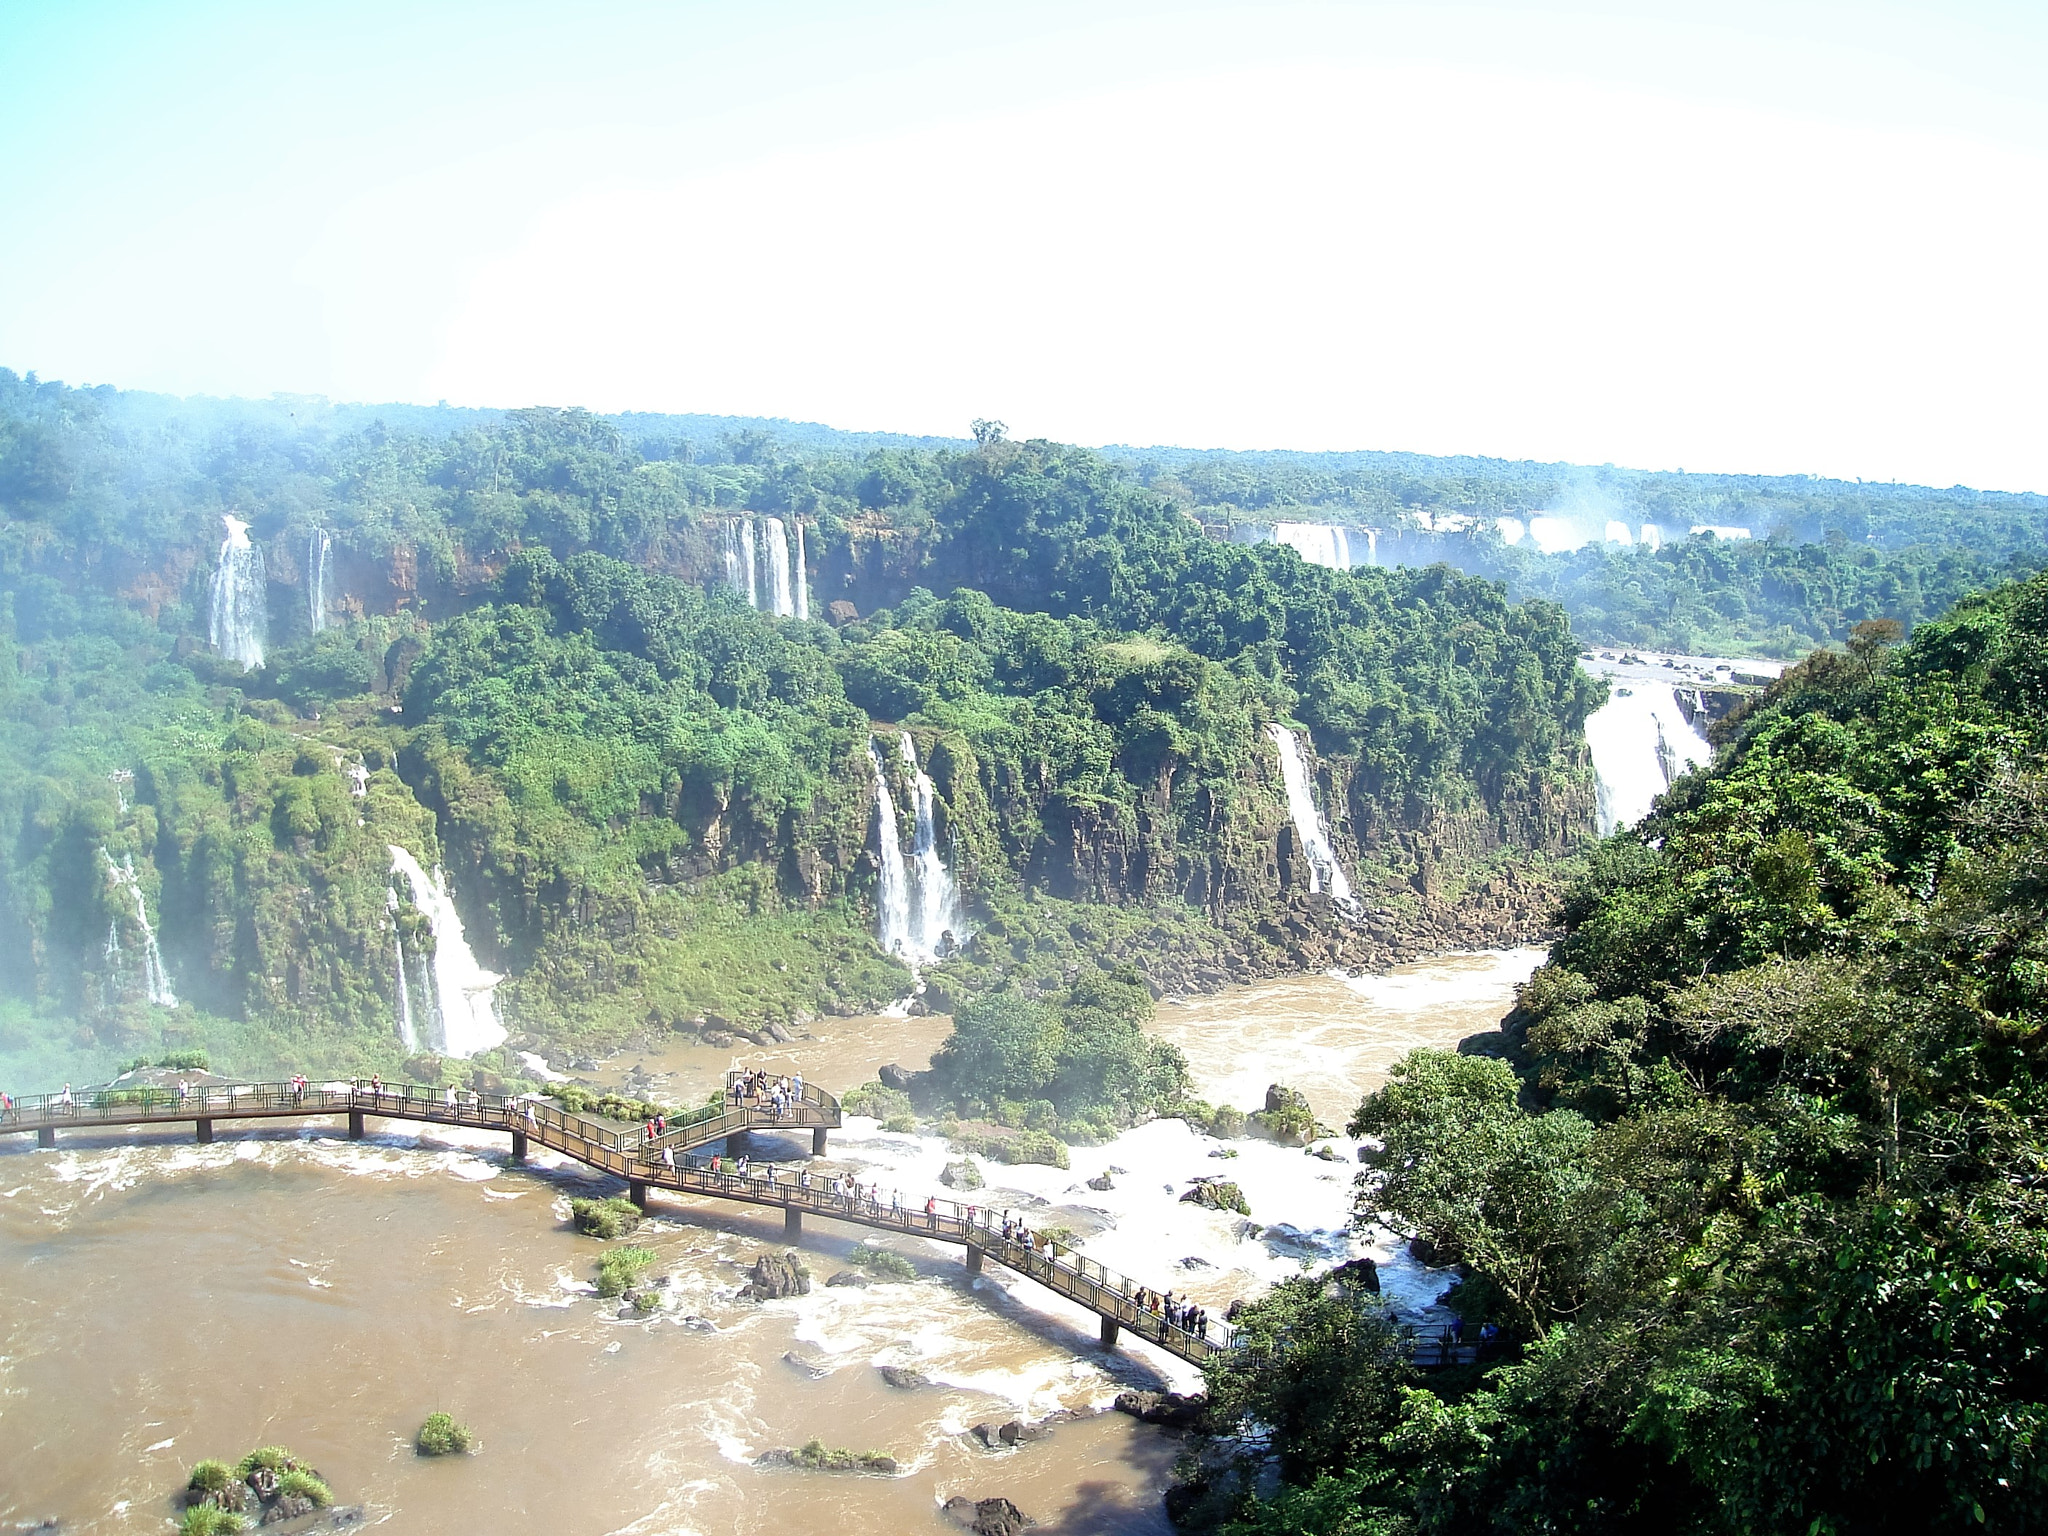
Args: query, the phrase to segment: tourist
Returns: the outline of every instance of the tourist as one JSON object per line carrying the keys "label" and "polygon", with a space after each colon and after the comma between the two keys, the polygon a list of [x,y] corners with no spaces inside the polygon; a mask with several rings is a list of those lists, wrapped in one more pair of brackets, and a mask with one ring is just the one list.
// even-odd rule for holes
{"label": "tourist", "polygon": [[936,1230],[937,1225],[936,1196],[928,1197],[925,1208],[928,1229]]}
{"label": "tourist", "polygon": [[71,1086],[68,1081],[64,1084],[59,1101],[59,1107],[67,1114],[75,1111],[75,1104]]}
{"label": "tourist", "polygon": [[373,1074],[371,1081],[371,1089],[374,1096],[381,1096],[382,1088],[381,1077]]}
{"label": "tourist", "polygon": [[804,1093],[804,1082],[802,1073],[798,1071],[793,1077],[793,1095],[796,1100],[801,1101]]}
{"label": "tourist", "polygon": [[676,1168],[673,1145],[664,1145],[662,1149],[662,1159],[664,1166],[672,1176]]}

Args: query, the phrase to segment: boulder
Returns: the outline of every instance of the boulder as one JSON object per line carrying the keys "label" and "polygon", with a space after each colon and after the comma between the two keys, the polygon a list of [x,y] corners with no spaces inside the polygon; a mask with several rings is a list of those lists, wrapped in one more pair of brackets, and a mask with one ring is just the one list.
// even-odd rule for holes
{"label": "boulder", "polygon": [[808,1294],[810,1290],[810,1274],[791,1251],[783,1255],[763,1254],[758,1256],[751,1270],[747,1290],[758,1301]]}
{"label": "boulder", "polygon": [[808,1380],[814,1381],[823,1379],[831,1374],[831,1368],[796,1351],[792,1350],[782,1356],[783,1362],[799,1375]]}
{"label": "boulder", "polygon": [[778,1022],[770,1021],[765,1025],[765,1032],[775,1043],[789,1043],[793,1040],[793,1036],[788,1029]]}
{"label": "boulder", "polygon": [[873,1283],[870,1277],[861,1271],[848,1269],[834,1272],[825,1282],[828,1287],[850,1287],[865,1288]]}
{"label": "boulder", "polygon": [[1248,1203],[1238,1185],[1233,1181],[1204,1177],[1180,1197],[1181,1203],[1194,1203],[1207,1209],[1232,1212],[1249,1218],[1250,1212]]}
{"label": "boulder", "polygon": [[940,1183],[957,1190],[973,1190],[983,1188],[985,1182],[978,1167],[973,1158],[969,1157],[959,1162],[947,1164],[939,1177]]}
{"label": "boulder", "polygon": [[1134,1391],[1119,1392],[1112,1404],[1116,1410],[1136,1417],[1145,1422],[1172,1428],[1194,1428],[1200,1423],[1206,1411],[1208,1400],[1206,1393],[1184,1394],[1169,1392]]}
{"label": "boulder", "polygon": [[972,1536],[1014,1536],[1037,1523],[1006,1498],[1001,1497],[973,1500],[961,1495],[947,1499],[941,1511]]}
{"label": "boulder", "polygon": [[905,1367],[893,1365],[885,1365],[878,1368],[881,1378],[889,1385],[898,1389],[913,1390],[931,1386],[931,1380],[921,1372]]}
{"label": "boulder", "polygon": [[1111,1176],[1107,1171],[1086,1181],[1089,1189],[1099,1191],[1108,1191],[1114,1189],[1115,1185]]}
{"label": "boulder", "polygon": [[1381,1292],[1381,1283],[1375,1260],[1370,1257],[1361,1257],[1336,1266],[1326,1277],[1327,1281],[1375,1295]]}
{"label": "boulder", "polygon": [[1012,1447],[1042,1439],[1047,1432],[1044,1427],[1026,1423],[1020,1420],[1011,1420],[999,1427],[996,1434],[1002,1444]]}
{"label": "boulder", "polygon": [[276,1498],[265,1509],[258,1524],[267,1525],[297,1519],[313,1513],[317,1507],[310,1498],[296,1495],[284,1495]]}
{"label": "boulder", "polygon": [[1269,1114],[1291,1109],[1307,1110],[1309,1106],[1306,1096],[1300,1091],[1278,1084],[1273,1084],[1265,1092],[1264,1111]]}
{"label": "boulder", "polygon": [[708,1027],[700,1032],[700,1039],[708,1046],[723,1050],[732,1048],[735,1043],[735,1037],[726,1030]]}
{"label": "boulder", "polygon": [[828,604],[826,610],[826,617],[833,627],[838,628],[858,620],[860,616],[855,605],[844,599],[837,599]]}
{"label": "boulder", "polygon": [[918,1074],[895,1064],[887,1064],[880,1067],[877,1072],[877,1079],[884,1087],[898,1091],[908,1092]]}

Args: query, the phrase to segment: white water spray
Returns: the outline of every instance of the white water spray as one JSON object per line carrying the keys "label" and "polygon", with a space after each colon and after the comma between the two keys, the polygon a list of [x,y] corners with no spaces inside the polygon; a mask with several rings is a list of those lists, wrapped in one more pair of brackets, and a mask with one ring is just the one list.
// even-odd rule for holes
{"label": "white water spray", "polygon": [[767,547],[772,613],[779,617],[792,617],[796,612],[791,589],[790,549],[783,521],[775,516],[762,519],[763,535]]}
{"label": "white water spray", "polygon": [[1675,691],[1669,684],[1635,681],[1615,684],[1609,701],[1586,720],[1585,732],[1597,777],[1597,806],[1600,832],[1605,835],[1648,814],[1654,801],[1680,774],[1710,762],[1713,751],[1678,706]]}
{"label": "white water spray", "polygon": [[879,881],[877,893],[878,941],[885,952],[911,959],[911,909],[908,880],[894,805],[879,751],[871,737],[868,746],[876,788]]}
{"label": "white water spray", "polygon": [[[117,866],[108,852],[101,848],[110,881],[116,888],[126,888],[132,898],[137,927],[141,937],[144,991],[149,1002],[167,1008],[176,1008],[178,1000],[169,982],[167,971],[162,960],[155,932],[149,920],[145,902],[133,864],[132,855],[126,856]],[[111,921],[106,956],[111,961],[117,960],[121,952],[116,931]]]}
{"label": "white water spray", "polygon": [[1267,728],[1279,752],[1283,782],[1291,818],[1310,865],[1310,891],[1319,893],[1326,885],[1334,901],[1348,903],[1352,901],[1351,887],[1335,856],[1321,815],[1315,804],[1308,774],[1296,735],[1277,723],[1269,722]]}
{"label": "white water spray", "polygon": [[267,626],[264,565],[261,553],[248,537],[249,523],[225,513],[222,519],[227,531],[212,582],[210,640],[215,650],[249,670],[263,667]]}
{"label": "white water spray", "polygon": [[319,634],[328,626],[327,603],[327,579],[331,540],[326,530],[315,528],[309,537],[306,577],[309,608],[310,633]]}
{"label": "white water spray", "polygon": [[758,529],[752,519],[745,519],[739,525],[739,540],[745,592],[750,606],[757,609],[762,605],[757,560]]}
{"label": "white water spray", "polygon": [[1283,522],[1273,526],[1273,542],[1293,548],[1307,562],[1328,568],[1346,570],[1352,565],[1348,530],[1337,525]]}
{"label": "white water spray", "polygon": [[900,735],[900,755],[913,780],[916,817],[911,871],[914,897],[912,943],[918,951],[936,956],[947,932],[957,944],[963,937],[957,889],[935,845],[935,791],[931,778],[920,768],[913,740],[906,731]]}
{"label": "white water spray", "polygon": [[804,525],[799,519],[795,524],[796,561],[795,586],[795,615],[799,620],[809,621],[810,611]]}
{"label": "white water spray", "polygon": [[420,1047],[413,1013],[402,936],[396,921],[400,905],[395,889],[387,888],[387,912],[392,916],[394,933],[396,1019],[399,1037],[408,1054],[416,1054]]}
{"label": "white water spray", "polygon": [[433,988],[438,1038],[432,1043],[444,1055],[465,1059],[503,1043],[508,1035],[496,1016],[494,992],[502,977],[482,968],[467,945],[462,925],[441,870],[437,867],[431,880],[411,853],[397,845],[387,845],[392,857],[392,873],[406,878],[413,901],[428,921],[435,948],[429,972]]}

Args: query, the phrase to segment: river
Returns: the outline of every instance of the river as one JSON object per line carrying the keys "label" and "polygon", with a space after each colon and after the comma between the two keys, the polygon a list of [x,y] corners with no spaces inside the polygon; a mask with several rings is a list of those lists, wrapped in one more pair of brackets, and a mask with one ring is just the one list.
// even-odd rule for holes
{"label": "river", "polygon": [[[1193,1387],[1194,1372],[1143,1344],[1101,1353],[1091,1316],[996,1268],[970,1282],[953,1249],[894,1239],[920,1279],[762,1303],[737,1299],[745,1265],[783,1244],[775,1216],[665,1196],[638,1239],[656,1251],[668,1301],[651,1320],[621,1320],[588,1286],[600,1245],[567,1230],[567,1198],[610,1187],[544,1155],[513,1168],[502,1138],[374,1124],[371,1140],[350,1144],[333,1129],[223,1129],[211,1148],[161,1130],[67,1138],[54,1153],[8,1137],[0,1154],[0,1523],[61,1519],[65,1531],[161,1532],[189,1464],[274,1442],[292,1447],[327,1474],[340,1500],[408,1532],[735,1533],[788,1529],[873,1533],[945,1529],[934,1508],[949,1495],[1009,1496],[1048,1532],[1167,1533],[1158,1498],[1180,1446],[1172,1435],[1102,1409],[1124,1385]],[[1339,1137],[1339,1163],[1258,1142],[1220,1143],[1165,1120],[1072,1155],[1072,1169],[990,1167],[985,1199],[1076,1230],[1090,1256],[1218,1307],[1298,1270],[1300,1261],[1376,1252],[1398,1306],[1424,1308],[1444,1283],[1392,1249],[1346,1230],[1354,1150]],[[1182,1044],[1204,1096],[1255,1108],[1269,1080],[1297,1084],[1333,1124],[1404,1050],[1489,1028],[1538,957],[1529,950],[1429,960],[1378,978],[1291,977],[1161,1006],[1157,1032]],[[835,1091],[869,1078],[884,1060],[918,1067],[946,1033],[944,1019],[830,1020],[779,1056]],[[944,1143],[855,1120],[835,1136],[830,1159],[921,1201],[948,1158]],[[754,1455],[813,1439],[896,1455],[894,1477],[754,1468]],[[473,1426],[482,1448],[470,1461],[421,1461],[409,1436],[438,1407]],[[1239,1181],[1263,1230],[1178,1200],[1192,1178],[1211,1172]],[[679,1056],[606,1064],[680,1091],[728,1060]],[[1078,1411],[1020,1450],[985,1451],[966,1430]],[[817,1283],[838,1268],[859,1232],[819,1222],[803,1244]],[[885,1383],[878,1366],[912,1367],[932,1383],[907,1390]],[[1115,1187],[1090,1191],[1083,1181],[1107,1170]]]}

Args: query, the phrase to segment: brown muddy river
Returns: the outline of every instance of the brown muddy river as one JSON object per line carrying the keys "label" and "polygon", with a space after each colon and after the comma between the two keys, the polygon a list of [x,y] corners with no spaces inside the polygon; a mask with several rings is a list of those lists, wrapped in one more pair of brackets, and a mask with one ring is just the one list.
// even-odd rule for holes
{"label": "brown muddy river", "polygon": [[[820,1222],[804,1241],[816,1284],[809,1296],[759,1304],[737,1296],[746,1264],[783,1244],[776,1218],[669,1198],[637,1240],[656,1251],[667,1301],[651,1321],[622,1320],[588,1288],[600,1244],[567,1230],[566,1198],[611,1189],[561,1164],[511,1168],[501,1137],[421,1136],[373,1121],[373,1140],[350,1144],[334,1130],[223,1132],[208,1149],[166,1132],[69,1137],[52,1153],[19,1136],[0,1141],[0,1526],[57,1518],[65,1531],[164,1532],[190,1463],[277,1442],[307,1457],[370,1522],[431,1536],[540,1529],[564,1533],[941,1532],[945,1497],[1007,1495],[1051,1533],[1166,1533],[1159,1497],[1179,1445],[1171,1435],[1102,1409],[1122,1385],[1193,1385],[1188,1369],[1140,1345],[1103,1355],[1090,1317],[997,1270],[969,1283],[953,1251],[897,1239],[921,1278],[864,1290],[823,1286],[859,1233]],[[1074,1156],[1071,1170],[990,1168],[990,1203],[1078,1211],[1098,1231],[1083,1250],[1145,1279],[1214,1301],[1253,1292],[1310,1258],[1379,1252],[1395,1295],[1424,1305],[1441,1282],[1345,1229],[1350,1169],[1260,1143],[1222,1145],[1162,1121]],[[1253,1106],[1274,1079],[1304,1087],[1324,1118],[1341,1122],[1358,1090],[1414,1043],[1449,1044],[1498,1018],[1533,957],[1447,957],[1364,982],[1295,977],[1161,1008],[1159,1030],[1186,1048],[1205,1095]],[[825,1021],[834,1037],[785,1048],[791,1061],[835,1090],[868,1078],[883,1060],[922,1066],[943,1020]],[[851,1122],[832,1154],[920,1200],[947,1157],[942,1143]],[[812,1440],[897,1456],[897,1476],[813,1473],[751,1465],[760,1451]],[[1225,1169],[1242,1182],[1266,1234],[1250,1239],[1235,1218],[1177,1202],[1188,1178]],[[482,1447],[469,1459],[421,1461],[409,1437],[436,1407],[469,1423]],[[1084,1412],[1031,1445],[991,1453],[965,1433],[976,1423],[1042,1419],[1063,1409]],[[701,1064],[638,1058],[608,1067],[677,1073],[676,1091]],[[912,1367],[930,1386],[890,1387],[880,1366]],[[1097,1194],[1081,1181],[1112,1168],[1117,1188]]]}

